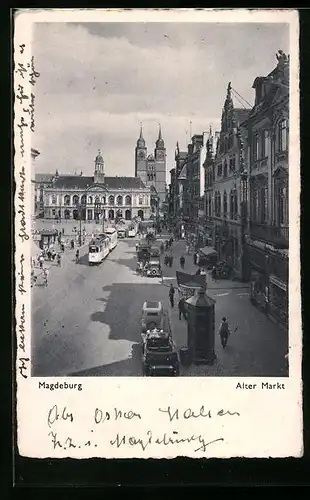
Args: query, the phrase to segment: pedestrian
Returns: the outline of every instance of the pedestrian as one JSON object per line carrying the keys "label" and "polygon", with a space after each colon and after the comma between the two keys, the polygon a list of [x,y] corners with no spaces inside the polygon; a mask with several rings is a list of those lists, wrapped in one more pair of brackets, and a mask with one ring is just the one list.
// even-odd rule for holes
{"label": "pedestrian", "polygon": [[65,250],[65,247],[63,243],[60,245],[61,251],[63,254]]}
{"label": "pedestrian", "polygon": [[77,249],[76,252],[76,263],[80,262],[79,261],[79,249]]}
{"label": "pedestrian", "polygon": [[46,268],[43,269],[43,274],[44,286],[47,287],[48,285],[49,270]]}
{"label": "pedestrian", "polygon": [[168,266],[169,262],[169,258],[167,254],[165,254],[164,261],[165,266]]}
{"label": "pedestrian", "polygon": [[64,228],[62,228],[62,233],[64,236]]}
{"label": "pedestrian", "polygon": [[216,280],[217,270],[216,272],[216,268],[214,265],[211,272],[212,279],[215,281]]}
{"label": "pedestrian", "polygon": [[57,255],[57,263],[60,268],[61,266],[61,255],[59,252]]}
{"label": "pedestrian", "polygon": [[196,265],[200,266],[199,265],[200,261],[200,256],[198,252],[196,252]]}
{"label": "pedestrian", "polygon": [[174,306],[174,298],[175,290],[172,283],[170,285],[169,293],[169,297],[171,308],[175,307]]}
{"label": "pedestrian", "polygon": [[71,249],[74,249],[74,241],[72,238],[71,243]]}
{"label": "pedestrian", "polygon": [[43,254],[41,254],[39,258],[39,265],[41,269],[43,268],[44,258]]}
{"label": "pedestrian", "polygon": [[169,259],[169,267],[171,268],[173,264],[173,258],[172,254],[170,254]]}
{"label": "pedestrian", "polygon": [[199,267],[196,272],[195,274],[197,275],[201,275],[201,268]]}
{"label": "pedestrian", "polygon": [[178,305],[179,313],[179,320],[183,319],[182,318],[182,314],[185,320],[187,319],[187,315],[185,303],[185,298],[182,296],[179,301]]}
{"label": "pedestrian", "polygon": [[160,249],[161,254],[165,253],[164,252],[164,246],[163,242],[161,242]]}
{"label": "pedestrian", "polygon": [[186,244],[186,248],[185,248],[187,256],[189,253],[189,246],[190,245]]}
{"label": "pedestrian", "polygon": [[194,265],[198,264],[197,263],[197,256],[196,252],[194,252],[193,259]]}
{"label": "pedestrian", "polygon": [[49,248],[47,252],[47,257],[49,261],[51,261],[52,255],[51,251]]}
{"label": "pedestrian", "polygon": [[180,263],[181,269],[184,269],[185,265],[185,257],[182,255],[180,258]]}
{"label": "pedestrian", "polygon": [[226,317],[223,317],[219,328],[219,333],[221,340],[222,347],[225,348],[227,344],[228,339],[230,335],[230,330]]}
{"label": "pedestrian", "polygon": [[165,249],[168,250],[169,246],[169,240],[166,240],[165,245]]}

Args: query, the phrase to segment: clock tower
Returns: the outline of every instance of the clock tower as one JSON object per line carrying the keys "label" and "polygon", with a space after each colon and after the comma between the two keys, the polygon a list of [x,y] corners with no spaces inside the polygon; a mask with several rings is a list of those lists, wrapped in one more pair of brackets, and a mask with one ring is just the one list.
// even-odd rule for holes
{"label": "clock tower", "polygon": [[140,135],[137,141],[137,144],[135,150],[135,176],[141,178],[142,182],[146,184],[147,178],[147,149],[145,143],[145,141],[143,137],[142,125],[141,123],[140,130]]}
{"label": "clock tower", "polygon": [[158,138],[156,142],[156,146],[154,152],[155,163],[156,175],[156,180],[155,187],[160,199],[160,205],[165,201],[166,193],[166,150],[163,138],[162,137],[161,125],[159,125],[159,129]]}

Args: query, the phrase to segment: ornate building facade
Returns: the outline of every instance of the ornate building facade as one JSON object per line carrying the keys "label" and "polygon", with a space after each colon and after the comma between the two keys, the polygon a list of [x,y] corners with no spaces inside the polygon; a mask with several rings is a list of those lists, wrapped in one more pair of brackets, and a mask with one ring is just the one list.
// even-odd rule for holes
{"label": "ornate building facade", "polygon": [[247,136],[245,125],[250,109],[235,108],[233,102],[231,94],[231,84],[229,83],[222,113],[220,134],[217,143],[216,153],[214,161],[214,176],[212,176],[213,200],[214,245],[221,260],[227,261],[232,267],[237,278],[246,279],[243,275],[244,226],[241,207],[243,190],[242,179],[243,166],[247,159],[241,157],[247,153],[247,146],[244,142]]}
{"label": "ornate building facade", "polygon": [[155,145],[154,154],[148,154],[145,140],[143,134],[142,126],[141,124],[140,133],[135,150],[135,176],[140,178],[144,185],[152,190],[154,203],[157,195],[159,200],[159,209],[161,210],[166,198],[166,150],[163,138],[162,137],[161,127],[159,125],[159,131],[158,138]]}
{"label": "ornate building facade", "polygon": [[111,220],[120,217],[129,220],[137,216],[143,220],[150,218],[151,212],[150,200],[151,194],[150,188],[146,186],[139,177],[109,177],[105,175],[104,162],[100,150],[95,160],[94,176],[90,177],[81,175],[60,175],[57,171],[52,181],[44,190],[44,217],[55,219],[81,219],[85,221],[95,221],[100,219]]}
{"label": "ornate building facade", "polygon": [[255,92],[255,103],[248,120],[248,133],[250,150],[249,159],[249,187],[250,191],[249,202],[249,231],[248,248],[252,287],[252,298],[274,317],[283,324],[287,324],[288,292],[288,247],[289,243],[288,186],[289,165],[288,161],[289,139],[289,57],[280,50],[277,56],[277,66],[268,76],[256,78],[253,84]]}

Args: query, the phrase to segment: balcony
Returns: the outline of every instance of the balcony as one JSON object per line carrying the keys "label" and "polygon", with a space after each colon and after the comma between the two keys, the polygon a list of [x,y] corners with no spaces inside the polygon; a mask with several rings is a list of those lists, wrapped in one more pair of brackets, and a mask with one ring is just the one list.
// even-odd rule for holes
{"label": "balcony", "polygon": [[289,226],[272,226],[265,224],[250,223],[250,237],[264,242],[272,245],[277,248],[282,248],[287,249],[289,245]]}

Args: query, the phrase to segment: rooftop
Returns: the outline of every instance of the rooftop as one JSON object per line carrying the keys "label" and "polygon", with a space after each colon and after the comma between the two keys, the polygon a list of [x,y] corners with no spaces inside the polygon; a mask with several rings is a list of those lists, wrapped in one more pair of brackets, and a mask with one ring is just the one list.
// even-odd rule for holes
{"label": "rooftop", "polygon": [[[91,187],[94,182],[94,177],[81,176],[69,175],[64,176],[60,175],[53,183],[53,187],[58,188],[71,189],[75,188],[80,189],[86,189]],[[105,181],[102,186],[109,189],[132,189],[145,188],[144,184],[139,177],[105,177]]]}

